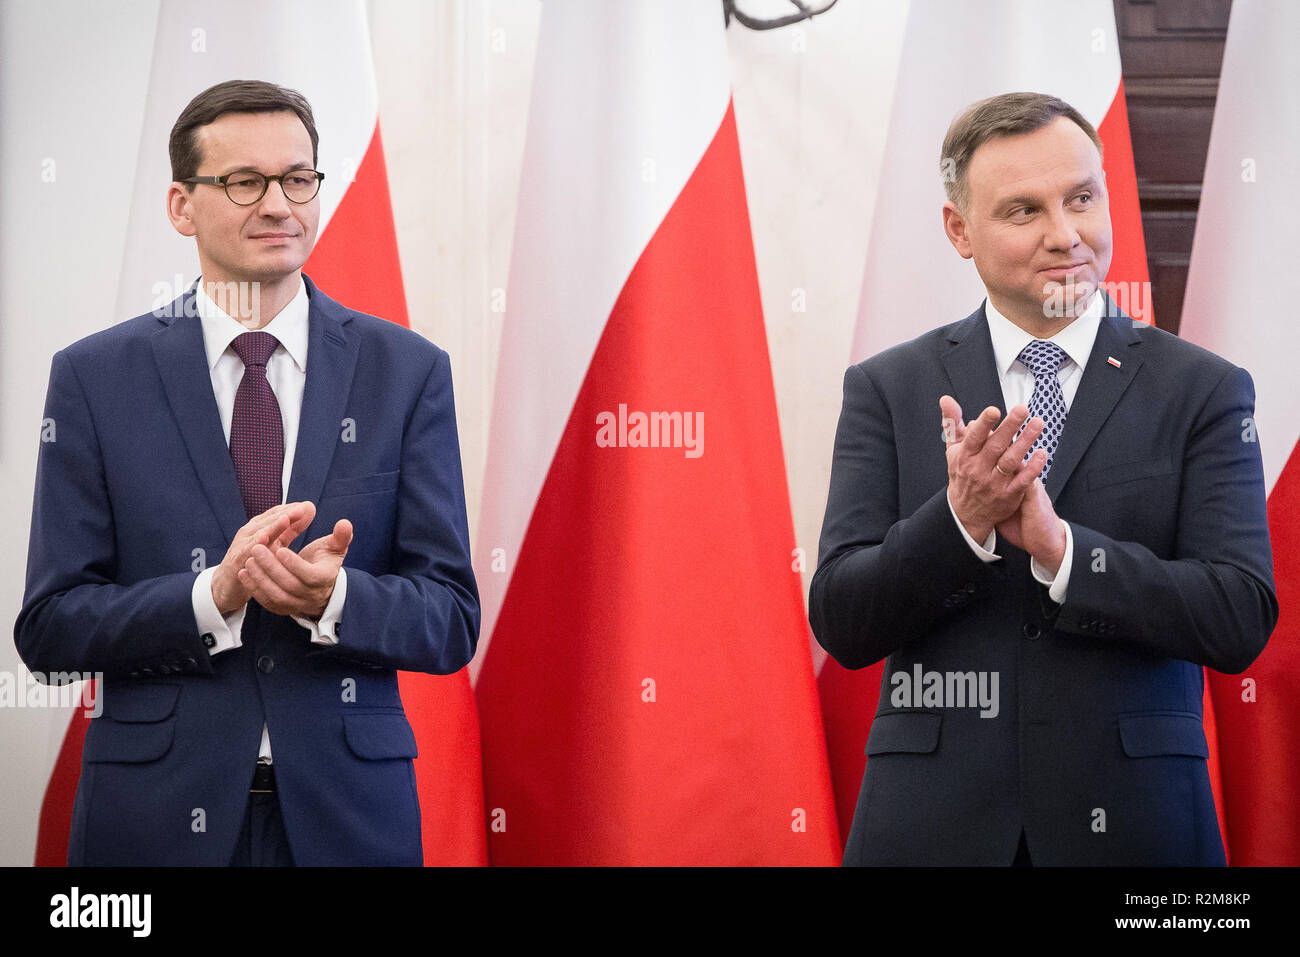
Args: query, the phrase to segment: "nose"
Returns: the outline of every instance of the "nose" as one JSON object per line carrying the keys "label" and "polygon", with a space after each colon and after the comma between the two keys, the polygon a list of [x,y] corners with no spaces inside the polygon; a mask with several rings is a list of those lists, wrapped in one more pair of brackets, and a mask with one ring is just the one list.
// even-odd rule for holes
{"label": "nose", "polygon": [[1054,251],[1068,251],[1080,243],[1079,233],[1068,211],[1063,208],[1058,207],[1052,213],[1046,225],[1044,240],[1048,248]]}
{"label": "nose", "polygon": [[282,219],[289,215],[289,203],[283,191],[282,184],[278,181],[267,182],[267,189],[259,203],[259,212],[268,218]]}

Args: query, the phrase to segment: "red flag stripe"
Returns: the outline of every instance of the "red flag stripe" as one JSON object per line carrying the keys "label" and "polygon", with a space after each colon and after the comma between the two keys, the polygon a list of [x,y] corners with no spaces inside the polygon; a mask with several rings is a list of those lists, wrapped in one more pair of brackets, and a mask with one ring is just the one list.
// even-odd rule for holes
{"label": "red flag stripe", "polygon": [[[606,864],[833,864],[838,848],[798,576],[790,567],[794,540],[733,115],[729,107],[712,143],[635,266],[608,320],[534,510],[477,686],[482,721],[488,805],[504,814],[504,830],[491,833],[493,863]],[[596,441],[598,415],[629,409],[703,413],[703,454],[691,459],[683,448],[601,448]]]}
{"label": "red flag stripe", "polygon": [[346,192],[304,266],[304,271],[334,298],[351,308],[409,326],[409,320],[392,211],[380,128],[377,123],[373,135],[352,183],[340,185]]}
{"label": "red flag stripe", "polygon": [[[1149,273],[1124,90],[1122,79],[1111,104],[1097,130],[1103,144],[1103,168],[1105,173],[1114,241],[1112,259],[1107,277],[1108,282],[1121,284],[1126,288],[1117,291],[1119,303],[1133,318],[1155,323],[1149,296]],[[1123,297],[1126,292],[1129,298],[1126,302]]]}
{"label": "red flag stripe", "polygon": [[1296,714],[1300,691],[1300,569],[1300,457],[1293,451],[1267,501],[1277,598],[1280,606],[1279,621],[1263,653],[1245,673],[1238,675],[1209,674],[1218,725],[1218,753],[1222,769],[1225,809],[1234,866],[1294,866],[1300,862],[1300,817],[1295,809],[1300,790],[1300,762],[1297,757]]}

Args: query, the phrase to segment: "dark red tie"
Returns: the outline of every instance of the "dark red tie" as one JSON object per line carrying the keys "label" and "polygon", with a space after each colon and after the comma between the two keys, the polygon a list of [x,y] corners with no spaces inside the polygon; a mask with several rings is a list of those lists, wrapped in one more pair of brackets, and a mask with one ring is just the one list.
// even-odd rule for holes
{"label": "dark red tie", "polygon": [[278,340],[269,333],[257,331],[240,334],[231,345],[246,367],[235,396],[230,434],[230,450],[247,516],[251,518],[281,503],[284,448],[283,426],[279,406],[266,374],[266,364],[278,345]]}

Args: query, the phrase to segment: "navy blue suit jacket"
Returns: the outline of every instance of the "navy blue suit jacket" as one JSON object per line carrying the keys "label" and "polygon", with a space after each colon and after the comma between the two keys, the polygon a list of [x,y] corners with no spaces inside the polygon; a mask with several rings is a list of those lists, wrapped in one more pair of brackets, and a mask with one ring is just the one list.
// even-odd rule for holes
{"label": "navy blue suit jacket", "polygon": [[264,722],[274,749],[277,792],[296,864],[418,864],[422,862],[420,814],[412,763],[417,746],[398,693],[397,670],[454,673],[473,657],[480,609],[471,564],[448,355],[409,329],[340,306],[309,281],[309,346],[302,415],[287,500],[316,502],[315,521],[293,547],[329,533],[339,518],[352,520],[355,535],[345,560],[348,584],[336,647],[311,644],[305,628],[250,601],[239,648],[210,657],[196,626],[190,592],[198,569],[219,562],[246,518],[213,391],[191,289],[162,314],[148,313],[86,338],[54,355],[45,415],[55,428],[39,455],[25,597],[14,631],[19,653],[33,672],[102,672],[102,712],[88,727],[70,837],[71,864],[228,864],[241,826]]}
{"label": "navy blue suit jacket", "polygon": [[[1247,372],[1179,338],[1117,314],[1103,318],[1045,484],[1058,514],[1071,523],[1074,543],[1066,602],[1057,606],[1031,575],[1029,555],[998,538],[999,562],[984,564],[967,545],[946,502],[947,471],[937,399],[951,393],[971,420],[989,404],[1006,410],[982,307],[970,316],[851,367],[846,375],[818,567],[810,588],[810,620],[821,645],[846,668],[861,668],[888,656],[878,709],[869,734],[866,769],[844,857],[845,864],[1010,864],[1023,828],[1036,865],[1210,865],[1225,861],[1207,773],[1207,745],[1202,728],[1203,665],[1227,673],[1243,672],[1262,650],[1277,618],[1260,453],[1253,426],[1253,385]],[[918,664],[924,673],[998,673],[1000,708],[993,718],[953,697],[927,702],[894,698],[895,674],[913,675]]]}

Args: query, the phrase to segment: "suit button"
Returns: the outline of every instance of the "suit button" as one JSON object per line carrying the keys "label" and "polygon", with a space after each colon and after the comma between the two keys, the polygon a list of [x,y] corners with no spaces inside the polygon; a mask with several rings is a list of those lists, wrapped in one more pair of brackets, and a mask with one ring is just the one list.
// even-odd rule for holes
{"label": "suit button", "polygon": [[166,675],[170,674],[172,670],[170,666],[164,663],[159,665],[157,669],[158,674],[162,675]]}
{"label": "suit button", "polygon": [[153,676],[155,672],[152,668],[148,667],[144,667],[138,670],[140,675],[147,676]]}
{"label": "suit button", "polygon": [[196,670],[198,667],[198,662],[192,657],[187,657],[184,662],[185,670]]}
{"label": "suit button", "polygon": [[967,594],[972,595],[976,593],[977,589],[974,583],[967,583],[965,586],[965,590]]}
{"label": "suit button", "polygon": [[257,661],[256,668],[264,674],[270,674],[274,668],[274,661],[270,656],[262,655]]}
{"label": "suit button", "polygon": [[215,636],[210,632],[202,634],[201,639],[207,648],[213,648],[217,642]]}
{"label": "suit button", "polygon": [[1023,625],[1022,631],[1026,639],[1035,640],[1040,637],[1041,631],[1038,625],[1032,622],[1028,622]]}

